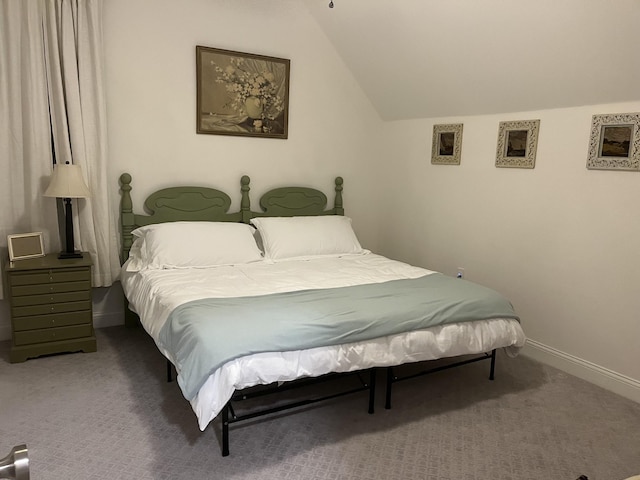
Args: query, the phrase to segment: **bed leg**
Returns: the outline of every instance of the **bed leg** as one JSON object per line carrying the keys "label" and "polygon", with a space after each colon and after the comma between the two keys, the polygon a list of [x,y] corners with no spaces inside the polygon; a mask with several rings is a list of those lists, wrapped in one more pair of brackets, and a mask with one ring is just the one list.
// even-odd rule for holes
{"label": "bed leg", "polygon": [[493,349],[491,355],[491,361],[490,374],[489,378],[490,380],[494,380],[495,367],[496,355],[496,349]]}
{"label": "bed leg", "polygon": [[386,387],[386,392],[385,409],[390,409],[391,407],[391,391],[393,379],[393,368],[388,366],[387,370]]}
{"label": "bed leg", "polygon": [[222,411],[222,456],[224,457],[229,456],[229,402],[224,407]]}
{"label": "bed leg", "polygon": [[166,367],[167,381],[168,383],[172,382],[173,378],[172,377],[172,366],[171,362],[167,359],[166,363]]}
{"label": "bed leg", "polygon": [[369,402],[368,413],[373,415],[374,411],[375,396],[376,380],[376,367],[370,369],[369,392]]}

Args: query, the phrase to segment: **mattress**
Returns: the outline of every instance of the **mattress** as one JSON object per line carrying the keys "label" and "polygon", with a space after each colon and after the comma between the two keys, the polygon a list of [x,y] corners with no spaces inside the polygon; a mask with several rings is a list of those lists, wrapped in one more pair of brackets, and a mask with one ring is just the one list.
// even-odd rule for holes
{"label": "mattress", "polygon": [[[451,324],[364,341],[302,350],[253,354],[229,361],[211,375],[191,402],[200,429],[204,430],[218,414],[236,390],[256,385],[287,381],[309,376],[317,376],[332,372],[346,372],[468,354],[475,354],[503,347],[511,357],[525,344],[525,335],[518,321],[499,318],[495,319]],[[173,309],[187,302],[212,297],[224,298],[263,295],[291,291],[340,287],[402,279],[418,278],[435,272],[367,252],[363,254],[273,262],[263,261],[240,265],[203,268],[147,269],[136,272],[127,272],[127,263],[123,266],[121,281],[131,309],[139,315],[144,328],[157,343],[159,333]],[[163,354],[175,364],[172,353],[159,347]]]}

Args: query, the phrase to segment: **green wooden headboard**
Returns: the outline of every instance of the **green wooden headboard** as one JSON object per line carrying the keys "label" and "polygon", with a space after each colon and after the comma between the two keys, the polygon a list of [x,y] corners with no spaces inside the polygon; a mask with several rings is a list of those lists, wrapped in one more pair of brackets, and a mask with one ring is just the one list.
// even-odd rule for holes
{"label": "green wooden headboard", "polygon": [[131,231],[141,226],[152,224],[176,221],[221,221],[249,223],[252,217],[277,216],[329,215],[344,215],[342,196],[343,180],[340,176],[335,179],[335,198],[333,208],[327,210],[327,196],[315,188],[290,186],[273,189],[265,193],[259,200],[261,211],[252,211],[250,203],[250,179],[247,175],[240,177],[241,191],[240,211],[228,214],[232,199],[225,193],[214,188],[195,186],[180,186],[165,188],[152,193],[144,202],[144,207],[148,214],[134,214],[131,196],[131,186],[132,178],[130,174],[125,173],[120,176],[121,196],[120,210],[122,263],[128,258],[133,239]]}
{"label": "green wooden headboard", "polygon": [[130,192],[132,179],[131,174],[125,173],[120,176],[121,192],[121,201],[120,208],[122,263],[128,258],[133,239],[132,231],[140,226],[175,221],[221,221],[238,222],[249,221],[249,176],[243,176],[241,180],[241,211],[234,213],[227,213],[231,203],[231,199],[226,193],[213,188],[194,186],[179,186],[161,189],[151,194],[144,202],[145,209],[149,214],[138,214],[133,212],[133,206]]}
{"label": "green wooden headboard", "polygon": [[251,211],[251,217],[279,216],[283,217],[298,216],[325,215],[344,215],[343,203],[342,200],[343,180],[340,176],[335,179],[335,194],[334,207],[331,209],[327,209],[327,196],[322,192],[313,188],[303,187],[285,187],[273,189],[262,195],[259,202],[262,211],[258,212]]}

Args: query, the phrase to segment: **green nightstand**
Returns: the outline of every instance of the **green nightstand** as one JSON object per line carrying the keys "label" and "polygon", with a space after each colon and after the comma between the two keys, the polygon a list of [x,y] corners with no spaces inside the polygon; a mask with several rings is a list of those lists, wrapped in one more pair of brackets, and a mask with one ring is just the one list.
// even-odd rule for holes
{"label": "green nightstand", "polygon": [[7,262],[5,270],[11,307],[12,341],[9,360],[13,363],[22,362],[30,358],[48,354],[79,351],[93,352],[97,349],[92,317],[91,278],[91,261],[89,253],[84,253],[83,258],[73,259],[58,259],[56,254],[49,254],[43,257]]}

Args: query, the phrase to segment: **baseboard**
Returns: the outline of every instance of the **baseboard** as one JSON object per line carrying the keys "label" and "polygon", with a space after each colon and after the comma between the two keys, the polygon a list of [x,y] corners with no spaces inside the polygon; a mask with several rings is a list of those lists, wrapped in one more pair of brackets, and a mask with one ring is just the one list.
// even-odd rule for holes
{"label": "baseboard", "polygon": [[124,325],[124,310],[117,312],[102,312],[98,314],[94,313],[93,318],[94,328],[101,328],[119,325]]}
{"label": "baseboard", "polygon": [[521,354],[540,362],[554,367],[634,401],[640,403],[640,381],[626,376],[553,348],[531,339],[527,339],[527,343],[521,352]]}

